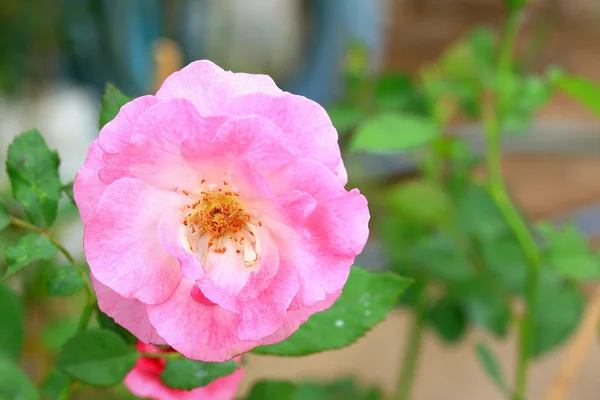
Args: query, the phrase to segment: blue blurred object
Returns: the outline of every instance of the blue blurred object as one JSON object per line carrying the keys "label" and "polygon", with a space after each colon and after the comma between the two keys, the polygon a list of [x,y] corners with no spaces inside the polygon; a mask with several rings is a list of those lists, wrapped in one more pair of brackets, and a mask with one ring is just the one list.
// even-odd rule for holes
{"label": "blue blurred object", "polygon": [[[68,75],[84,83],[91,84],[101,91],[106,81],[112,81],[126,93],[136,95],[150,91],[152,80],[152,46],[157,37],[166,36],[174,39],[182,45],[186,62],[208,57],[206,39],[209,25],[212,0],[183,0],[167,4],[156,0],[61,0],[63,12],[63,31]],[[372,67],[377,67],[383,50],[384,33],[381,8],[384,1],[362,0],[303,0],[302,4],[310,29],[305,36],[303,61],[289,79],[278,83],[285,89],[308,97],[322,103],[327,103],[342,91],[339,68],[346,49],[351,41],[358,41],[366,45],[371,55]],[[174,15],[177,21],[166,21],[164,7],[177,7],[170,15]],[[165,32],[165,26],[175,26],[175,32]]]}
{"label": "blue blurred object", "polygon": [[68,76],[80,82],[92,85],[102,92],[107,81],[113,82],[124,91],[132,95],[138,95],[147,91],[152,77],[152,43],[161,33],[161,17],[160,2],[156,0],[62,0],[63,20],[64,52],[66,56],[67,70]]}

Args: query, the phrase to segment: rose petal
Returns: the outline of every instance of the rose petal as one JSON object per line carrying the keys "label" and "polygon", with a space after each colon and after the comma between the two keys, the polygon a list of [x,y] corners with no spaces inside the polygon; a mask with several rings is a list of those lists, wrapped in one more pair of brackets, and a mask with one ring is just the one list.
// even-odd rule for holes
{"label": "rose petal", "polygon": [[231,98],[248,93],[263,92],[277,95],[282,92],[269,76],[256,74],[236,73],[225,71],[208,60],[199,60],[191,63],[187,66],[166,79],[156,95],[159,99],[184,98],[192,102],[202,116],[223,115],[223,112]]}
{"label": "rose petal", "polygon": [[95,212],[107,185],[100,180],[98,174],[99,170],[105,165],[102,159],[103,153],[98,144],[98,140],[95,140],[90,147],[84,164],[77,173],[73,186],[73,191],[74,199],[78,207],[81,219],[84,224],[90,219]]}
{"label": "rose petal", "polygon": [[342,161],[338,143],[338,135],[326,111],[317,103],[304,97],[286,93],[282,95],[275,96],[264,93],[254,93],[233,98],[227,109],[228,114],[239,116],[256,114],[270,119],[283,133],[283,142],[293,155],[300,155],[304,157],[309,157],[323,164],[338,177],[343,187],[347,182],[347,174]]}
{"label": "rose petal", "polygon": [[207,306],[199,303],[192,298],[191,291],[195,282],[183,278],[181,283],[171,298],[164,303],[148,307],[148,317],[158,333],[173,348],[188,358],[210,362],[223,362],[250,350],[260,344],[260,341],[242,341],[237,335],[237,330],[240,320],[240,316],[217,305],[213,306]]}
{"label": "rose petal", "polygon": [[99,281],[126,298],[135,298],[146,304],[154,304],[162,302],[169,298],[177,286],[181,277],[177,260],[161,247],[158,235],[158,224],[163,210],[180,201],[177,194],[157,190],[136,179],[124,178],[115,182],[107,188],[94,215],[85,226],[84,239],[84,248],[91,271]]}
{"label": "rose petal", "polygon": [[90,275],[100,310],[115,320],[115,322],[122,326],[133,334],[141,341],[145,343],[159,344],[161,345],[166,344],[162,338],[160,338],[151,324],[148,318],[145,305],[134,299],[126,299],[98,281],[93,275]]}

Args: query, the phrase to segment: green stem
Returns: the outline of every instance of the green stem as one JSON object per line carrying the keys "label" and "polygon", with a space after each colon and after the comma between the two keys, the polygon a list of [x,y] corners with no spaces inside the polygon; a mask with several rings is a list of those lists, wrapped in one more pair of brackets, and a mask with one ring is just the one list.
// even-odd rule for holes
{"label": "green stem", "polygon": [[49,232],[27,222],[11,216],[11,224],[46,236],[49,240],[65,257],[77,270],[79,274],[84,281],[85,287],[88,297],[88,304],[94,304],[96,300],[92,284],[90,279],[87,273],[79,264],[66,248],[52,236]]}
{"label": "green stem", "polygon": [[[87,273],[79,264],[66,248],[47,231],[25,221],[11,216],[11,224],[18,227],[41,234],[47,237],[51,243],[55,246],[76,269],[83,280],[85,289],[87,294],[87,301],[79,320],[77,332],[82,332],[86,330],[96,305],[96,298],[91,281]],[[77,382],[69,379],[59,394],[57,400],[68,400],[72,393],[73,388]]]}
{"label": "green stem", "polygon": [[514,400],[521,400],[525,398],[527,386],[527,379],[531,354],[534,320],[537,308],[538,277],[540,265],[540,256],[538,248],[526,222],[509,196],[503,177],[501,166],[501,159],[502,137],[501,126],[509,108],[511,99],[510,84],[513,62],[513,55],[518,29],[519,9],[510,9],[503,36],[498,63],[496,86],[497,101],[495,110],[485,120],[485,129],[487,141],[487,152],[486,159],[487,165],[489,190],[492,197],[522,248],[528,265],[527,285],[525,299],[527,307],[525,312],[520,321],[519,334],[518,362],[516,371],[515,382]]}
{"label": "green stem", "polygon": [[422,341],[425,325],[426,287],[424,287],[421,292],[417,300],[417,304],[413,312],[413,319],[409,336],[406,342],[405,351],[396,390],[395,400],[408,400],[410,396],[420,352],[422,345]]}
{"label": "green stem", "polygon": [[155,358],[174,359],[180,358],[183,356],[182,355],[176,352],[166,352],[164,353],[139,353],[140,358]]}

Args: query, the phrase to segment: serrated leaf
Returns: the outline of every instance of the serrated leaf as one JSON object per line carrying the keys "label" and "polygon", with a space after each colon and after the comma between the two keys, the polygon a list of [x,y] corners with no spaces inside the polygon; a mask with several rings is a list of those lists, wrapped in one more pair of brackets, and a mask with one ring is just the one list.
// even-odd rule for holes
{"label": "serrated leaf", "polygon": [[22,237],[15,246],[7,248],[5,252],[6,259],[9,266],[4,277],[5,278],[15,273],[25,266],[33,262],[47,259],[52,257],[56,254],[58,250],[50,241],[46,236],[35,233],[31,233]]}
{"label": "serrated leaf", "polygon": [[97,320],[100,326],[105,329],[112,331],[116,333],[120,336],[129,344],[137,344],[137,338],[126,329],[120,325],[116,323],[113,319],[98,309],[97,310]]}
{"label": "serrated leaf", "polygon": [[352,267],[350,275],[342,294],[332,307],[322,312],[313,315],[290,337],[282,342],[267,346],[262,346],[255,349],[254,353],[287,356],[299,356],[348,346],[362,336],[374,326],[383,320],[387,314],[396,303],[399,295],[404,291],[409,284],[409,280],[391,273],[379,273],[369,272],[358,267]]}
{"label": "serrated leaf", "polygon": [[0,399],[5,400],[37,400],[39,397],[35,387],[27,375],[16,366],[7,360],[0,359]]}
{"label": "serrated leaf", "polygon": [[10,179],[15,198],[22,204],[29,220],[36,225],[46,227],[50,226],[56,217],[61,190],[61,185],[58,174],[59,158],[57,153],[49,150],[45,141],[37,129],[33,129],[17,136],[9,147],[6,163],[7,172]]}
{"label": "serrated leaf", "polygon": [[101,129],[107,123],[114,119],[122,106],[132,100],[131,98],[125,95],[116,88],[112,83],[108,83],[106,87],[104,95],[102,100],[100,116],[99,121],[99,128]]}
{"label": "serrated leaf", "polygon": [[24,327],[24,310],[20,300],[7,286],[0,282],[0,358],[5,358],[11,360],[17,360],[23,346],[25,330]]}
{"label": "serrated leaf", "polygon": [[138,356],[135,350],[129,348],[126,342],[116,333],[103,329],[96,329],[83,332],[69,340],[64,346],[56,364],[58,370],[76,379],[93,386],[109,386],[121,382],[125,376],[134,366]]}
{"label": "serrated leaf", "polygon": [[490,348],[486,345],[482,343],[478,343],[475,348],[476,353],[477,357],[486,373],[503,392],[507,392],[509,390],[503,375],[499,364],[494,354]]}
{"label": "serrated leaf", "polygon": [[10,223],[11,217],[10,213],[4,202],[4,200],[0,198],[0,231],[4,230]]}
{"label": "serrated leaf", "polygon": [[189,390],[207,385],[219,378],[230,375],[237,370],[240,366],[238,362],[231,360],[221,363],[215,363],[198,361],[184,358],[178,359],[169,359],[160,377],[163,383],[172,388],[184,390]]}
{"label": "serrated leaf", "polygon": [[48,281],[48,294],[51,296],[68,296],[73,294],[84,286],[84,281],[75,267],[70,264],[55,271]]}
{"label": "serrated leaf", "polygon": [[464,311],[460,304],[450,297],[443,297],[436,302],[429,312],[429,318],[435,330],[442,339],[449,343],[455,343],[464,335],[467,325],[467,319]]}
{"label": "serrated leaf", "polygon": [[428,143],[440,134],[436,125],[430,120],[412,115],[387,112],[382,112],[367,119],[359,125],[353,136],[350,147],[354,151],[364,151],[381,153],[400,152],[411,150],[424,145]]}

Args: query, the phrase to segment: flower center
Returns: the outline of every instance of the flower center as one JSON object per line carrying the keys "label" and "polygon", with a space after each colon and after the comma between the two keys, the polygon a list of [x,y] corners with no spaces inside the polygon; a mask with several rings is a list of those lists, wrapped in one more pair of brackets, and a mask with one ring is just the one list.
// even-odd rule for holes
{"label": "flower center", "polygon": [[[245,266],[250,266],[256,262],[258,258],[256,251],[257,240],[251,215],[244,210],[239,200],[239,193],[230,188],[228,183],[224,181],[222,186],[218,185],[205,185],[205,181],[201,180],[201,191],[197,194],[183,191],[193,202],[185,207],[188,212],[183,221],[191,250],[197,252],[206,243],[205,258],[210,250],[221,255],[229,249],[243,255]],[[259,226],[263,225],[258,221]]]}

